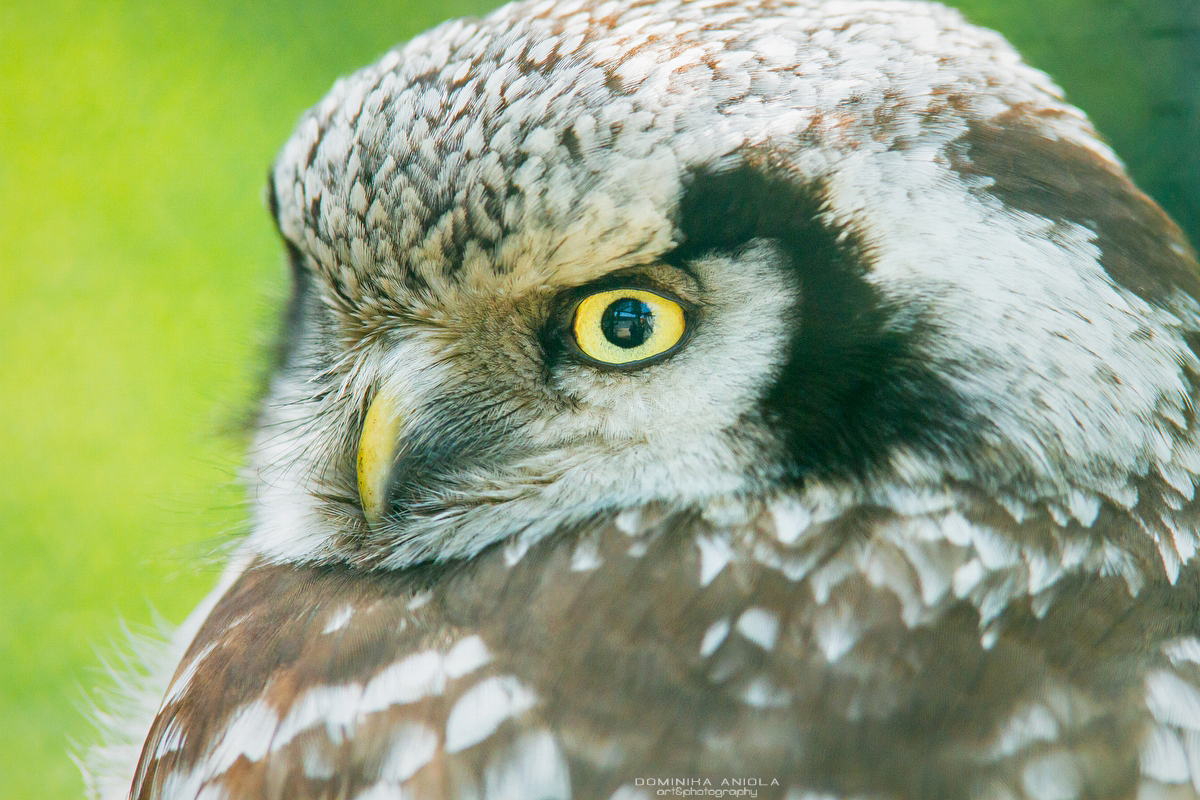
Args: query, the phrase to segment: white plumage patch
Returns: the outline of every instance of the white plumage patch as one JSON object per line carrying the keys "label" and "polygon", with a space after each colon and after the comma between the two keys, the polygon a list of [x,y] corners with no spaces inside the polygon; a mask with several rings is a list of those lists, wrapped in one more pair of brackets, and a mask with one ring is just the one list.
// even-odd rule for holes
{"label": "white plumage patch", "polygon": [[766,609],[758,608],[751,608],[743,612],[739,617],[736,624],[736,629],[743,636],[765,650],[770,650],[774,647],[779,629],[779,620],[777,614]]}
{"label": "white plumage patch", "polygon": [[474,686],[460,697],[451,711],[446,724],[446,750],[452,754],[482,741],[494,732],[500,724],[534,706],[537,701],[537,696],[513,676],[494,676]]}
{"label": "white plumage patch", "polygon": [[395,785],[407,780],[434,757],[438,746],[438,736],[434,731],[422,724],[411,723],[399,726],[391,735],[392,745],[379,770],[379,779],[393,785],[393,789],[399,789]]}

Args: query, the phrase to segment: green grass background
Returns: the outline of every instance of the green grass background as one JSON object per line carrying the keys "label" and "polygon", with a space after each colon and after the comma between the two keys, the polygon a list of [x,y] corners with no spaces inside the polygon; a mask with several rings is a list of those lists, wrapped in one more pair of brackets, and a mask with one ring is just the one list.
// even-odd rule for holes
{"label": "green grass background", "polygon": [[[211,585],[217,568],[208,555],[243,525],[236,473],[244,438],[239,426],[258,384],[286,283],[279,248],[260,196],[266,168],[299,114],[338,77],[442,18],[486,10],[487,0],[363,2],[238,2],[9,0],[0,7],[0,796],[7,798],[75,798],[83,789],[68,750],[94,736],[80,707],[103,680],[98,656],[123,638],[121,619],[136,631],[149,626],[153,609],[177,623]],[[1001,29],[1095,118],[1142,182],[1194,232],[1197,227],[1200,47],[1195,3],[1124,0],[961,0],[971,19]]]}

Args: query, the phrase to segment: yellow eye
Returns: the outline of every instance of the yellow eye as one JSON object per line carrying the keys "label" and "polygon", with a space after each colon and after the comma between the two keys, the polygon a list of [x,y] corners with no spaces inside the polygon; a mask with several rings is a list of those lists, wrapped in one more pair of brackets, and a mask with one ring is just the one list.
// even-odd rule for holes
{"label": "yellow eye", "polygon": [[647,360],[668,352],[682,341],[686,332],[686,322],[683,308],[675,301],[653,292],[636,289],[616,289],[597,292],[584,298],[577,306],[572,326],[575,341],[580,351],[589,358],[607,365],[628,365]]}

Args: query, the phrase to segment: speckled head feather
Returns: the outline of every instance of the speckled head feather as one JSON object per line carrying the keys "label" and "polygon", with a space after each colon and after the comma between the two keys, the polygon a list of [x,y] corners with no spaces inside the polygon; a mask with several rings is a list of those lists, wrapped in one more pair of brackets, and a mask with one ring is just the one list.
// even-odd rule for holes
{"label": "speckled head feather", "polygon": [[1095,164],[1119,175],[1116,159],[1043,74],[1025,66],[999,36],[965,24],[958,13],[933,4],[893,2],[697,2],[515,3],[481,20],[453,20],[389,52],[378,63],[342,80],[302,121],[277,162],[273,173],[280,229],[324,277],[330,299],[349,315],[450,304],[453,291],[516,291],[542,283],[571,284],[619,267],[654,260],[681,239],[676,210],[690,172],[731,166],[753,154],[777,160],[797,182],[824,181],[848,161],[887,151],[917,151],[927,158],[989,120],[1024,123],[1033,134],[1086,150]]}
{"label": "speckled head feather", "polygon": [[[1129,179],[1083,115],[999,38],[935,4],[878,0],[516,3],[480,20],[449,21],[342,81],[301,122],[272,169],[271,202],[297,275],[285,349],[251,451],[252,528],[226,578],[175,639],[179,663],[148,733],[134,780],[134,798],[649,799],[652,780],[756,781],[762,797],[808,800],[835,798],[1187,798],[1200,794],[1200,512],[1196,396],[1200,380],[1200,271],[1178,229]],[[657,298],[676,310],[679,336],[646,360],[606,363],[582,346],[577,322],[587,301],[609,291]]]}

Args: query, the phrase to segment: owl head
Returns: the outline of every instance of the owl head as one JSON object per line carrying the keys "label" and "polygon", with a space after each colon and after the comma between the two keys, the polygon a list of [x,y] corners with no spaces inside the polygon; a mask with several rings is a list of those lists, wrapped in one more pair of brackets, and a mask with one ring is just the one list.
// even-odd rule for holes
{"label": "owl head", "polygon": [[1170,486],[1191,486],[1200,470],[1192,432],[1200,285],[1194,256],[1176,226],[1129,181],[1115,156],[1045,75],[1024,65],[999,36],[966,24],[956,12],[926,2],[525,2],[435,28],[340,82],[299,124],[270,173],[270,204],[290,255],[294,284],[281,359],[263,408],[250,468],[255,518],[251,546],[273,559],[390,566],[468,556],[503,538],[530,541],[594,515],[652,503],[685,509],[727,497],[814,490],[848,493],[865,502],[900,488],[976,485],[1007,500],[1085,516],[1104,499],[1129,507]]}

